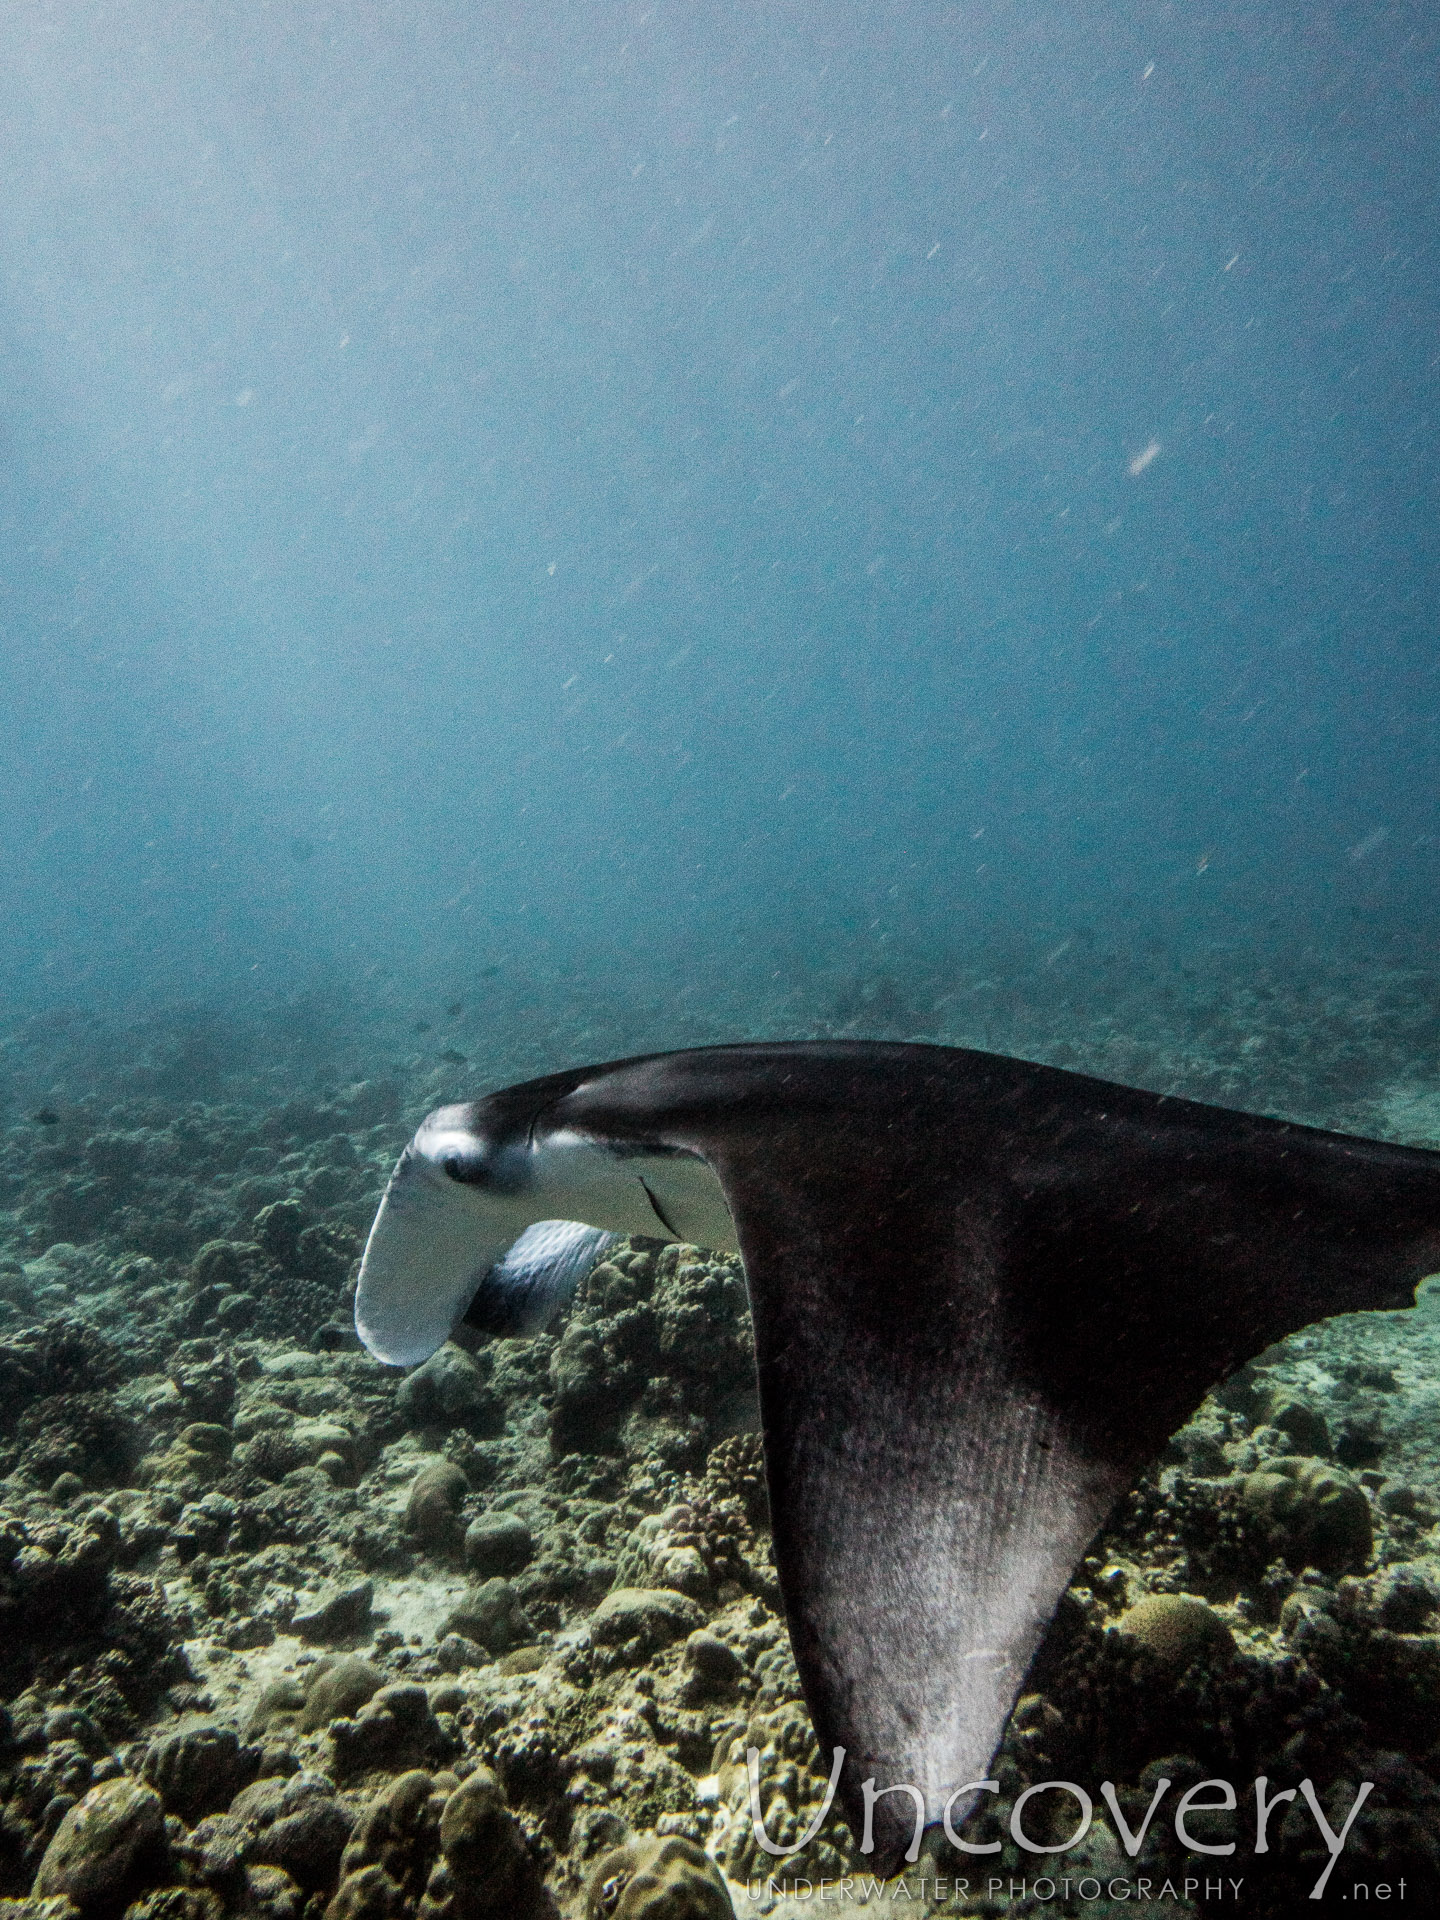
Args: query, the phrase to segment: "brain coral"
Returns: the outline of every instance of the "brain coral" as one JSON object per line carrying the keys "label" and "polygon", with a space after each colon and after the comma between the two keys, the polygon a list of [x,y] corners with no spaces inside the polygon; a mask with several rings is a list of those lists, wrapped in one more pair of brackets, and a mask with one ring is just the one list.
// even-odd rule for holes
{"label": "brain coral", "polygon": [[632,1841],[601,1856],[588,1878],[585,1893],[585,1920],[734,1920],[734,1909],[722,1876],[698,1846],[676,1835]]}
{"label": "brain coral", "polygon": [[1295,1568],[1312,1565],[1324,1572],[1359,1571],[1373,1552],[1373,1524],[1368,1500],[1361,1486],[1343,1469],[1312,1458],[1281,1456],[1243,1478],[1241,1497],[1246,1517],[1267,1534],[1270,1547]]}
{"label": "brain coral", "polygon": [[1192,1595],[1159,1593],[1147,1595],[1126,1611],[1116,1626],[1119,1633],[1143,1646],[1154,1661],[1165,1670],[1178,1674],[1201,1658],[1216,1662],[1229,1659],[1234,1653],[1234,1639],[1226,1623],[1203,1599]]}

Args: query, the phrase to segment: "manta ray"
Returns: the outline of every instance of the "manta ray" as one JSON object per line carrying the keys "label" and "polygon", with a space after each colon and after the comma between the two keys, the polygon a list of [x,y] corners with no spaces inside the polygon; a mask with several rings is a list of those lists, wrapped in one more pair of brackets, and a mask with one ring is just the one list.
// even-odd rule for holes
{"label": "manta ray", "polygon": [[378,1360],[407,1366],[426,1359],[463,1320],[500,1335],[545,1327],[613,1235],[638,1234],[740,1253],[750,1297],[776,1564],[796,1662],[822,1753],[843,1748],[838,1794],[855,1833],[871,1815],[877,1867],[912,1857],[917,1794],[927,1823],[958,1825],[973,1804],[1040,1639],[1087,1546],[1112,1508],[1214,1384],[1285,1335],[1332,1314],[1411,1306],[1415,1283],[1440,1261],[1440,1156],[1135,1089],[990,1053],[928,1045],[828,1041],[732,1045],[652,1055],[554,1074],[430,1114],[398,1161],[368,1239],[355,1303],[358,1335]]}

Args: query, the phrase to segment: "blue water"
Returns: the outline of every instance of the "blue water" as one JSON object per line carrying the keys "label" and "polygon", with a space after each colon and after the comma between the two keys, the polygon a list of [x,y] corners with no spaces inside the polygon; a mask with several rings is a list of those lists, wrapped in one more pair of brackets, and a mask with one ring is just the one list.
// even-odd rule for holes
{"label": "blue water", "polygon": [[5,10],[0,588],[3,1000],[7,1013],[289,1008],[297,1049],[377,1001],[440,1035],[451,994],[476,1024],[459,1050],[483,1073],[490,1033],[545,1017],[535,1059],[837,1022],[994,1040],[945,998],[947,981],[1077,978],[1096,1018],[1203,975],[1224,999],[1258,972],[1426,970],[1434,960],[1436,821],[1436,16],[1425,6],[914,5],[285,7],[68,3]]}

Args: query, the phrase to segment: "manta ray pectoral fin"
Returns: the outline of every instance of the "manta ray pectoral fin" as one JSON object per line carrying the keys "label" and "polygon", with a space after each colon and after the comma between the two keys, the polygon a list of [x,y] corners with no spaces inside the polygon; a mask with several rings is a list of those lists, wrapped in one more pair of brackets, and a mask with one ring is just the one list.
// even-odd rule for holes
{"label": "manta ray pectoral fin", "polygon": [[[756,1295],[763,1295],[760,1375],[775,1520],[775,1549],[797,1660],[827,1760],[833,1744],[846,1748],[841,1797],[858,1842],[864,1823],[864,1785],[914,1785],[924,1798],[924,1825],[963,1820],[976,1796],[957,1791],[984,1778],[1000,1733],[1045,1627],[1088,1542],[1125,1486],[1125,1472],[1087,1454],[1009,1362],[1004,1332],[977,1307],[971,1338],[940,1342],[934,1321],[894,1310],[904,1294],[903,1248],[897,1248],[884,1315],[794,1248],[772,1247],[754,1258]],[[919,1841],[911,1796],[893,1793],[873,1804],[874,1861],[888,1870]],[[823,1287],[829,1302],[823,1317],[811,1312]]]}
{"label": "manta ray pectoral fin", "polygon": [[776,1558],[800,1678],[827,1768],[833,1746],[845,1748],[839,1798],[858,1841],[871,1812],[875,1871],[893,1871],[912,1844],[915,1787],[928,1824],[969,1811],[963,1787],[982,1779],[1040,1639],[1085,1548],[1112,1506],[1215,1383],[1279,1337],[1333,1313],[1404,1305],[1440,1250],[1440,1157],[1168,1099],[1021,1062],[942,1048],[819,1043],[710,1049],[589,1070],[552,1115],[598,1139],[658,1138],[702,1156],[718,1177],[739,1238],[752,1305]]}
{"label": "manta ray pectoral fin", "polygon": [[[793,1644],[824,1760],[843,1746],[840,1798],[857,1843],[865,1830],[868,1781],[874,1867],[888,1873],[919,1846],[920,1826],[962,1822],[976,1796],[961,1789],[982,1779],[1039,1641],[1087,1544],[1128,1482],[1130,1465],[1092,1455],[1031,1379],[997,1298],[1005,1285],[1004,1241],[969,1235],[964,1281],[946,1298],[933,1287],[933,1248],[955,1245],[954,1223],[913,1200],[900,1217],[872,1187],[873,1229],[860,1228],[841,1194],[867,1184],[854,1167],[825,1204],[812,1174],[799,1218],[762,1203],[735,1201],[754,1313],[777,1562]],[[899,1787],[914,1786],[924,1801],[919,1824],[913,1797]]]}

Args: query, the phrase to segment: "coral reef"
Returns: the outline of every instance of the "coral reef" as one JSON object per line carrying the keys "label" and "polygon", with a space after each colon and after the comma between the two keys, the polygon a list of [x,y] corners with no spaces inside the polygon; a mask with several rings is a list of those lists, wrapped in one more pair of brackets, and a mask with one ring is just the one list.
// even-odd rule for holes
{"label": "coral reef", "polygon": [[695,1844],[675,1835],[640,1843],[629,1843],[602,1856],[592,1871],[585,1892],[584,1920],[733,1920],[734,1911],[725,1882],[705,1853]]}
{"label": "coral reef", "polygon": [[[867,1866],[834,1808],[799,1853],[780,1859],[760,1848],[751,1818],[748,1751],[757,1752],[765,1834],[783,1848],[808,1832],[829,1776],[801,1697],[775,1582],[744,1283],[736,1260],[637,1240],[615,1245],[553,1329],[535,1339],[452,1344],[403,1377],[360,1354],[347,1327],[359,1243],[404,1122],[439,1092],[372,1079],[262,1106],[168,1102],[147,1085],[111,1102],[38,1098],[0,1137],[0,1890],[38,1920],[594,1920],[721,1920],[766,1910],[746,1886],[772,1875],[814,1885]],[[1440,1903],[1440,1315],[1431,1299],[1414,1312],[1336,1321],[1291,1339],[1219,1387],[1125,1501],[1077,1574],[1009,1724],[988,1795],[966,1830],[1005,1880],[1037,1871],[1008,1828],[1016,1797],[1040,1780],[1113,1781],[1121,1813],[1137,1831],[1160,1780],[1172,1798],[1208,1779],[1315,1781],[1336,1823],[1369,1780],[1344,1856],[1353,1879],[1408,1878],[1413,1903]],[[1237,1842],[1235,1920],[1276,1920],[1302,1910],[1326,1854],[1304,1804],[1284,1803],[1261,1855],[1227,1811],[1195,1814],[1195,1837]],[[1131,1861],[1097,1802],[1095,1833],[1066,1860],[1183,1879],[1187,1855],[1161,1818]],[[1072,1812],[1030,1801],[1030,1832],[1062,1831]]]}

